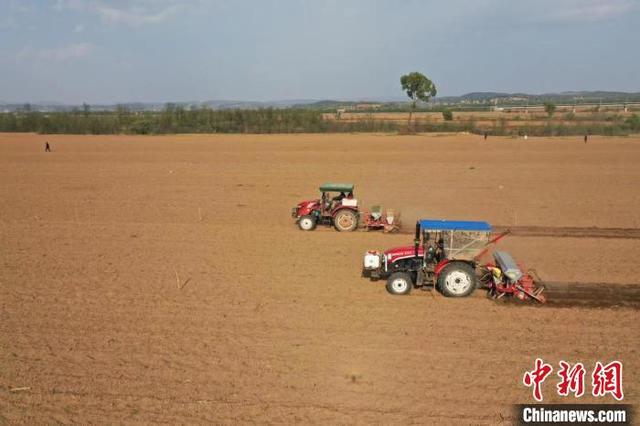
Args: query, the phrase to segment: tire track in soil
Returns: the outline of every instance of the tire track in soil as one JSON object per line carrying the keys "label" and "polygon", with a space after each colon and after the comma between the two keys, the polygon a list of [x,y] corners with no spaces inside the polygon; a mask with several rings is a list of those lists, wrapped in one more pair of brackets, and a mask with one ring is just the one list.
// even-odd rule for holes
{"label": "tire track in soil", "polygon": [[588,227],[558,227],[536,226],[495,226],[494,230],[499,233],[510,229],[510,235],[521,237],[548,237],[571,238],[605,238],[628,239],[640,239],[640,228],[610,228]]}
{"label": "tire track in soil", "polygon": [[553,307],[574,307],[597,308],[628,308],[640,310],[640,284],[585,283],[573,282],[544,282],[545,289],[544,294],[547,300],[544,306]]}

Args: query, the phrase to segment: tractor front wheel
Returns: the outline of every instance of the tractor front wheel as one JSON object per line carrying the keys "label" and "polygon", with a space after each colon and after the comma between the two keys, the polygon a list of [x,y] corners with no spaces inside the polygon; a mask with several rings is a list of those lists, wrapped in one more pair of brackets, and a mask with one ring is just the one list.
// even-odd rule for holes
{"label": "tractor front wheel", "polygon": [[471,265],[463,262],[454,262],[444,267],[444,268],[440,273],[437,282],[440,290],[446,297],[465,297],[470,295],[476,288],[476,275]]}
{"label": "tractor front wheel", "polygon": [[303,216],[299,219],[298,224],[299,228],[304,231],[310,231],[316,228],[316,220],[314,216],[310,215],[306,215],[304,216]]}
{"label": "tractor front wheel", "polygon": [[386,288],[389,293],[393,295],[406,295],[410,293],[413,286],[413,282],[410,275],[404,272],[396,272],[389,277],[387,281]]}
{"label": "tractor front wheel", "polygon": [[341,232],[348,232],[353,231],[357,228],[358,224],[358,219],[356,213],[350,210],[342,210],[338,212],[334,218],[334,225],[337,230]]}

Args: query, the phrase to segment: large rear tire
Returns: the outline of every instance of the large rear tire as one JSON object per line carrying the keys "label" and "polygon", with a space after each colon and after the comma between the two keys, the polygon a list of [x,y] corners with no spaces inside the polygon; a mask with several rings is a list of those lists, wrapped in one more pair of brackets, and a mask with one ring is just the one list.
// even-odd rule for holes
{"label": "large rear tire", "polygon": [[356,213],[351,210],[344,209],[338,212],[334,218],[334,225],[337,230],[341,232],[348,232],[355,231],[358,225],[358,219]]}
{"label": "large rear tire", "polygon": [[303,216],[299,219],[298,224],[299,228],[304,231],[310,231],[316,228],[316,220],[314,216],[310,215],[306,215],[304,216]]}
{"label": "large rear tire", "polygon": [[391,275],[387,280],[386,289],[390,294],[395,295],[408,295],[411,291],[413,287],[413,282],[411,278],[410,274],[403,272],[396,272]]}
{"label": "large rear tire", "polygon": [[469,264],[462,262],[453,262],[444,267],[444,268],[440,273],[437,281],[438,287],[442,293],[444,295],[448,297],[465,297],[470,295],[476,288],[477,284],[477,280],[474,269]]}

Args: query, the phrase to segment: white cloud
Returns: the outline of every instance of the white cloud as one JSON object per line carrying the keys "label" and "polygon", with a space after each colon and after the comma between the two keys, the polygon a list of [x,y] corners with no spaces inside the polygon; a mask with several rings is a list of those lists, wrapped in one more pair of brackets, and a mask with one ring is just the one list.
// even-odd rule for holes
{"label": "white cloud", "polygon": [[554,2],[554,6],[550,6],[551,12],[551,17],[560,20],[598,21],[613,18],[624,14],[630,11],[637,3],[633,0],[564,0]]}
{"label": "white cloud", "polygon": [[79,43],[48,49],[39,49],[31,47],[25,47],[17,55],[18,59],[23,60],[32,60],[49,61],[64,62],[89,55],[93,51],[94,46],[88,43]]}
{"label": "white cloud", "polygon": [[82,9],[88,2],[81,0],[56,0],[56,4],[52,7],[56,10],[63,10],[67,9],[78,10]]}
{"label": "white cloud", "polygon": [[146,24],[150,24],[159,23],[164,21],[180,9],[179,5],[165,5],[162,7],[147,7],[135,4],[132,6],[121,8],[103,5],[95,5],[94,10],[105,23],[132,25],[130,26],[138,26]]}
{"label": "white cloud", "polygon": [[17,28],[17,24],[15,19],[14,18],[9,16],[10,17],[5,17],[0,19],[0,30],[8,30]]}
{"label": "white cloud", "polygon": [[76,24],[78,25],[75,25],[74,30],[75,33],[82,33],[84,30],[84,25],[80,24]]}
{"label": "white cloud", "polygon": [[3,8],[5,13],[0,16],[0,30],[13,30],[24,26],[24,22],[29,19],[30,15],[37,11],[37,6],[16,0],[4,0]]}
{"label": "white cloud", "polygon": [[57,10],[71,10],[88,12],[97,16],[105,23],[119,25],[139,26],[149,24],[155,24],[163,22],[187,6],[200,3],[202,0],[131,0],[127,1],[121,0],[56,0],[56,4],[52,7]]}

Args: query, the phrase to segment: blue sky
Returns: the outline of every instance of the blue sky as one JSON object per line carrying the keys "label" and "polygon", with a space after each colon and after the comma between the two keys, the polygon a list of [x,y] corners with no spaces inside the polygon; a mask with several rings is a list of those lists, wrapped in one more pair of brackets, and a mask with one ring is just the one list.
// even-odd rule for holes
{"label": "blue sky", "polygon": [[0,0],[0,101],[87,103],[110,103],[134,101],[337,99],[363,99],[401,96],[399,75],[416,70],[434,79],[440,95],[457,95],[473,91],[518,91],[532,93],[573,90],[605,90],[640,91],[640,0],[245,0]]}

